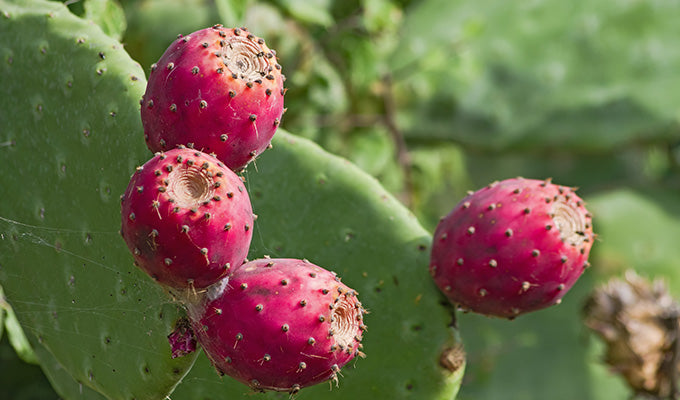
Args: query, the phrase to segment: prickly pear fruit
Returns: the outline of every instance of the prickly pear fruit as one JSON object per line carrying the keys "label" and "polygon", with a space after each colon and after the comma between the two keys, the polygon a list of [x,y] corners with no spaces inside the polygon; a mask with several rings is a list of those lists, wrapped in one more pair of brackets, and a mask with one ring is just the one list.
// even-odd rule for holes
{"label": "prickly pear fruit", "polygon": [[274,51],[268,48],[263,39],[253,35],[244,28],[229,29],[216,25],[178,38],[168,48],[151,70],[145,93],[142,99],[141,115],[147,147],[154,152],[169,150],[180,144],[214,154],[232,170],[242,169],[269,146],[283,113],[284,79]]}
{"label": "prickly pear fruit", "polygon": [[222,292],[200,306],[188,305],[193,329],[204,351],[219,373],[228,375],[259,391],[270,390],[295,393],[301,388],[331,379],[336,380],[340,369],[357,355],[361,355],[362,332],[366,329],[362,319],[364,311],[355,291],[343,284],[335,274],[305,260],[287,259],[258,259],[242,265],[229,278],[229,283]]}
{"label": "prickly pear fruit", "polygon": [[210,155],[191,149],[179,148],[163,153],[158,153],[134,173],[121,200],[122,235],[138,266],[161,284],[171,288],[188,289],[204,288],[220,280],[233,268],[241,265],[247,256],[252,236],[253,216],[250,199],[241,179],[221,162]]}
{"label": "prickly pear fruit", "polygon": [[430,272],[436,284],[453,304],[478,313],[512,319],[520,314],[544,308],[559,302],[588,265],[587,259],[593,242],[592,220],[583,203],[571,188],[556,185],[548,181],[516,178],[494,183],[465,197],[438,225],[434,235],[430,266]]}

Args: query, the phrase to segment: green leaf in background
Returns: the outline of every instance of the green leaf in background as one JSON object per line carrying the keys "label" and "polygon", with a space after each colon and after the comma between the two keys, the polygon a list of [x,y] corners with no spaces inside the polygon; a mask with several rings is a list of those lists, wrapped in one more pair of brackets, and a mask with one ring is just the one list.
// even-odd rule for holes
{"label": "green leaf in background", "polygon": [[646,142],[679,138],[678,109],[680,102],[680,83],[676,72],[680,67],[680,51],[675,41],[680,32],[680,3],[661,0],[634,2],[540,0],[529,3],[516,2],[428,0],[417,4],[406,15],[402,35],[402,45],[395,51],[393,64],[403,78],[401,82],[403,91],[417,90],[425,95],[404,100],[415,110],[408,125],[408,134],[415,138],[446,139],[488,149],[551,147],[598,151],[634,142]]}
{"label": "green leaf in background", "polygon": [[600,238],[596,244],[596,271],[603,279],[613,275],[620,275],[627,269],[633,268],[638,274],[648,277],[662,277],[667,281],[670,291],[676,298],[680,300],[680,249],[677,245],[677,240],[680,236],[680,196],[675,192],[645,189],[619,189],[601,193],[589,202],[589,208],[595,217],[594,225]]}
{"label": "green leaf in background", "polygon": [[120,4],[115,0],[86,0],[84,4],[85,13],[84,18],[92,21],[99,25],[106,34],[115,39],[120,41],[126,29],[127,25],[125,14]]}
{"label": "green leaf in background", "polygon": [[379,34],[385,31],[392,32],[396,31],[400,25],[403,13],[400,7],[390,0],[374,0],[364,2],[363,7],[363,26],[370,32]]}
{"label": "green leaf in background", "polygon": [[252,0],[215,0],[215,5],[219,14],[222,24],[228,27],[232,27],[241,26],[245,12]]}
{"label": "green leaf in background", "polygon": [[439,220],[450,211],[454,204],[464,197],[468,190],[477,190],[471,186],[467,171],[465,154],[460,146],[447,142],[437,143],[430,146],[418,146],[411,149],[410,154],[413,173],[411,190],[413,203],[412,208],[416,210],[419,221],[430,231],[434,231]]}
{"label": "green leaf in background", "polygon": [[323,27],[328,27],[333,23],[333,19],[330,13],[331,0],[278,0],[282,7],[290,13],[295,18],[303,22],[319,25]]}
{"label": "green leaf in background", "polygon": [[580,312],[583,301],[594,284],[592,270],[598,267],[595,263],[580,279],[563,300],[562,304],[522,316],[512,321],[503,320],[472,314],[460,315],[459,320],[461,332],[468,354],[468,366],[464,383],[457,400],[503,399],[508,400],[570,400],[577,399],[600,400],[616,400],[627,398],[630,394],[621,381],[600,364],[601,350],[596,341],[589,339],[587,330],[581,323]]}
{"label": "green leaf in background", "polygon": [[128,28],[123,38],[126,50],[134,60],[138,61],[143,67],[145,71],[149,71],[150,66],[157,61],[170,44],[176,39],[178,34],[185,35],[220,22],[218,13],[212,1],[206,0],[136,0],[132,1],[128,0],[123,5],[127,20]]}
{"label": "green leaf in background", "polygon": [[3,399],[12,400],[34,400],[57,399],[58,397],[45,377],[39,366],[27,363],[20,359],[10,344],[6,337],[0,339],[0,394]]}
{"label": "green leaf in background", "polygon": [[37,364],[38,360],[32,348],[21,327],[11,306],[6,300],[1,285],[0,288],[0,317],[4,314],[4,318],[0,318],[0,323],[0,324],[4,322],[4,329],[10,344],[20,359],[29,364]]}

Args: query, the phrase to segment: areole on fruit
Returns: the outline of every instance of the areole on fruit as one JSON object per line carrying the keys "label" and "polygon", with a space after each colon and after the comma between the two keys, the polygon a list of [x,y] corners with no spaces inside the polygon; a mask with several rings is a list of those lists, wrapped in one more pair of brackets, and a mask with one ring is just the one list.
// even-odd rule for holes
{"label": "areole on fruit", "polygon": [[232,36],[227,39],[220,42],[222,49],[219,54],[227,68],[239,78],[246,81],[254,81],[262,78],[268,73],[272,71],[274,67],[269,61],[271,58],[271,53],[267,53],[269,57],[264,53],[262,46],[254,41],[242,36]]}
{"label": "areole on fruit", "polygon": [[190,166],[183,164],[173,169],[167,178],[169,182],[167,192],[169,196],[175,199],[175,202],[178,206],[188,208],[196,207],[212,198],[214,194],[214,183],[212,177],[208,176],[205,170],[195,165]]}
{"label": "areole on fruit", "polygon": [[585,234],[587,227],[586,215],[578,210],[576,204],[568,202],[564,197],[559,197],[557,201],[553,202],[552,213],[551,217],[560,233],[561,238],[567,243],[574,246],[580,245],[588,238]]}
{"label": "areole on fruit", "polygon": [[357,322],[360,318],[360,308],[357,307],[357,299],[354,295],[353,297],[342,296],[337,298],[339,300],[334,306],[331,316],[331,329],[334,333],[335,343],[342,348],[346,348],[354,342],[356,333]]}

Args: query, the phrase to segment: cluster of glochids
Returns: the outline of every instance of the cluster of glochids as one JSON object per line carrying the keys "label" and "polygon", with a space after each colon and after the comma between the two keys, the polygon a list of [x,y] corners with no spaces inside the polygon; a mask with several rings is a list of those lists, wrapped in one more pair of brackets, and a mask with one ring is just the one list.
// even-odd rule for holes
{"label": "cluster of glochids", "polygon": [[357,355],[363,356],[361,340],[366,327],[363,318],[365,312],[355,291],[343,284],[335,274],[305,260],[263,258],[247,262],[255,220],[249,196],[243,180],[237,173],[269,146],[283,112],[284,80],[274,52],[263,41],[243,28],[228,29],[218,25],[179,37],[153,66],[142,102],[141,114],[147,145],[156,154],[134,173],[121,200],[122,235],[138,267],[184,304],[189,319],[181,319],[169,337],[173,358],[195,351],[198,342],[219,373],[228,375],[258,390],[297,392],[300,388],[337,378],[340,369]]}
{"label": "cluster of glochids", "polygon": [[521,314],[545,308],[558,303],[589,265],[587,260],[594,238],[591,216],[584,206],[584,201],[574,193],[574,189],[554,184],[550,181],[516,178],[493,183],[475,192],[471,192],[457,204],[451,212],[439,222],[434,234],[430,265],[430,272],[437,286],[452,303],[465,310],[487,315],[512,319]]}

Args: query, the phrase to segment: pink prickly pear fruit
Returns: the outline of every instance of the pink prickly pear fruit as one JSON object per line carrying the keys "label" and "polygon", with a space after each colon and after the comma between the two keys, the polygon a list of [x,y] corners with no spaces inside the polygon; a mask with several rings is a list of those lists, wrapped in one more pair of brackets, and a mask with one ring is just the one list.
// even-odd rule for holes
{"label": "pink prickly pear fruit", "polygon": [[147,145],[152,152],[166,151],[180,144],[214,154],[232,170],[242,169],[269,146],[284,111],[284,79],[274,51],[268,48],[263,39],[255,36],[243,28],[226,29],[219,24],[178,38],[168,48],[158,61],[152,66],[145,93],[142,98],[141,115]]}
{"label": "pink prickly pear fruit", "polygon": [[557,304],[573,285],[588,265],[587,259],[594,239],[591,216],[584,206],[584,201],[574,193],[573,189],[538,180],[516,178],[497,182],[468,195],[439,223],[434,234],[430,265],[430,272],[436,284],[451,302],[464,309],[482,314],[512,319],[518,315]]}
{"label": "pink prickly pear fruit", "polygon": [[289,259],[259,259],[244,264],[231,275],[226,289],[198,307],[189,305],[189,315],[199,343],[220,374],[226,374],[258,391],[272,390],[294,393],[301,388],[331,379],[336,381],[341,367],[358,355],[363,356],[361,341],[365,326],[363,320],[364,311],[355,291],[343,284],[335,274],[305,260]]}
{"label": "pink prickly pear fruit", "polygon": [[213,284],[228,274],[230,270],[243,264],[247,256],[252,236],[253,214],[249,197],[241,179],[220,161],[210,155],[191,149],[179,148],[162,153],[158,153],[134,173],[124,194],[121,198],[122,235],[138,266],[161,284],[171,288],[186,289],[201,289]]}

